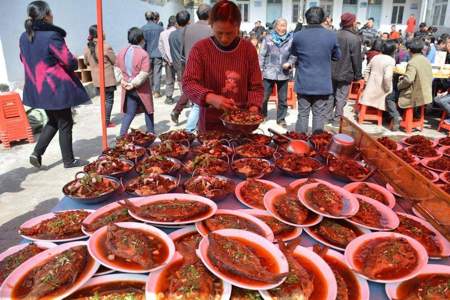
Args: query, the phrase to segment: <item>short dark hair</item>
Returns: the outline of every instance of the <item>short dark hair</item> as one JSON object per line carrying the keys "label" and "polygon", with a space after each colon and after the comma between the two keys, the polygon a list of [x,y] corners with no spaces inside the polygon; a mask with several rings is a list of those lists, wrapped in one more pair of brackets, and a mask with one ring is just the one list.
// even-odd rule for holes
{"label": "short dark hair", "polygon": [[439,39],[441,39],[447,41],[450,36],[449,34],[445,33],[444,33],[440,35]]}
{"label": "short dark hair", "polygon": [[168,28],[176,25],[177,24],[176,17],[173,15],[169,17],[168,22]]}
{"label": "short dark hair", "polygon": [[377,38],[373,43],[371,49],[372,50],[380,52],[382,51],[383,44],[383,40],[379,38]]}
{"label": "short dark hair", "polygon": [[188,11],[186,10],[182,10],[176,14],[176,21],[179,26],[182,27],[186,26],[189,23],[190,19],[190,15]]}
{"label": "short dark hair", "polygon": [[419,28],[423,28],[427,26],[425,22],[423,22],[419,24]]}
{"label": "short dark hair", "polygon": [[138,45],[144,40],[144,36],[143,32],[140,28],[136,27],[133,27],[128,30],[128,42],[133,45]]}
{"label": "short dark hair", "polygon": [[375,21],[373,17],[371,17],[367,19],[369,20],[367,21],[371,21],[374,22]]}
{"label": "short dark hair", "polygon": [[366,39],[367,40],[363,40],[363,45],[367,47],[371,47],[371,43],[372,44],[370,40]]}
{"label": "short dark hair", "polygon": [[234,24],[240,26],[242,19],[241,13],[239,8],[234,2],[230,1],[223,0],[216,3],[211,9],[209,22],[212,24],[219,21],[225,22],[229,22]]}
{"label": "short dark hair", "polygon": [[324,21],[325,15],[324,10],[320,7],[311,7],[306,11],[305,16],[306,20],[308,24],[320,24]]}
{"label": "short dark hair", "polygon": [[422,38],[414,38],[408,42],[406,46],[412,53],[421,53],[425,45],[425,44]]}
{"label": "short dark hair", "polygon": [[393,56],[397,48],[397,42],[394,40],[387,40],[383,43],[382,48],[382,54],[389,55],[389,56]]}
{"label": "short dark hair", "polygon": [[147,21],[151,21],[156,23],[158,21],[160,17],[158,12],[154,11],[148,11],[145,13],[145,17]]}
{"label": "short dark hair", "polygon": [[200,20],[207,20],[209,19],[209,15],[211,10],[211,6],[207,4],[200,4],[196,12],[197,16],[199,19]]}

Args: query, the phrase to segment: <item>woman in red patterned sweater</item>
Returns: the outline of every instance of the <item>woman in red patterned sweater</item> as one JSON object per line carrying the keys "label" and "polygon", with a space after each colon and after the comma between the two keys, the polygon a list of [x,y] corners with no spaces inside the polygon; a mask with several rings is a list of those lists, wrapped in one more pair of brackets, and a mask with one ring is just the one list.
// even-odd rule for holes
{"label": "woman in red patterned sweater", "polygon": [[199,41],[193,47],[188,58],[183,80],[183,91],[191,101],[201,106],[199,124],[199,131],[212,130],[225,130],[219,118],[224,111],[232,110],[238,108],[247,108],[251,111],[258,112],[261,107],[264,93],[256,49],[250,42],[240,38],[239,34],[241,15],[238,7],[232,1],[218,1],[211,10],[209,21],[213,30],[213,36]]}

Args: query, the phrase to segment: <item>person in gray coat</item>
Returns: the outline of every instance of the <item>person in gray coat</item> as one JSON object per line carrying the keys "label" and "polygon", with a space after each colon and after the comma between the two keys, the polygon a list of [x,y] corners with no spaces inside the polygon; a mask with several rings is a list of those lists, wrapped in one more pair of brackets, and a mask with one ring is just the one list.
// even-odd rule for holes
{"label": "person in gray coat", "polygon": [[[198,8],[196,13],[198,18],[198,21],[192,24],[187,25],[184,29],[183,46],[184,44],[184,54],[186,61],[194,44],[200,40],[209,37],[213,35],[211,27],[208,21],[211,8],[208,4],[200,4]],[[178,123],[179,116],[188,103],[190,99],[183,95],[178,101],[176,105],[171,113],[171,119],[175,124],[179,124]],[[186,130],[191,131],[196,129],[200,113],[200,109],[198,105],[194,104],[189,115],[186,126]],[[178,79],[181,80],[181,77]]]}
{"label": "person in gray coat", "polygon": [[345,107],[350,87],[352,81],[359,81],[362,77],[362,65],[361,42],[355,31],[356,25],[356,16],[351,13],[344,13],[341,17],[340,29],[337,33],[337,37],[341,52],[341,58],[337,61],[332,61],[332,77],[334,101],[334,113],[331,106],[330,119],[334,126],[339,126],[340,119],[343,115],[344,107]]}
{"label": "person in gray coat", "polygon": [[147,21],[147,23],[140,29],[144,32],[145,44],[144,48],[148,53],[151,60],[150,82],[154,96],[158,98],[161,97],[160,91],[161,81],[161,74],[163,63],[163,59],[158,47],[160,34],[164,31],[163,27],[159,25],[160,18],[159,13],[153,11],[149,11],[144,14]]}
{"label": "person in gray coat", "polygon": [[259,63],[263,75],[264,93],[264,100],[262,110],[263,115],[267,118],[267,113],[268,101],[275,84],[277,87],[278,96],[277,119],[277,124],[287,128],[287,125],[285,119],[287,112],[287,98],[288,82],[290,78],[292,67],[296,60],[295,56],[291,55],[292,37],[292,33],[287,33],[287,20],[280,18],[276,20],[273,31],[263,39],[260,49],[259,56]]}

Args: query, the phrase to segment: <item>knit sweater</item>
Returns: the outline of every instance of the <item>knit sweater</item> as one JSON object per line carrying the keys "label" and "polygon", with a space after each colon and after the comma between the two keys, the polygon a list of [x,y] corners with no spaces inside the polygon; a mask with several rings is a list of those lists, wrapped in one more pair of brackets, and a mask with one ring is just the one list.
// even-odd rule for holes
{"label": "knit sweater", "polygon": [[229,51],[225,51],[218,48],[211,38],[206,38],[196,43],[191,50],[183,78],[183,91],[191,101],[199,105],[200,109],[199,131],[212,130],[225,130],[219,118],[223,112],[209,106],[206,102],[205,98],[208,93],[220,94],[225,97],[232,98],[239,107],[244,108],[251,106],[261,107],[264,93],[263,89],[261,72],[259,66],[257,53],[255,47],[248,41],[241,39],[238,45],[235,49]]}

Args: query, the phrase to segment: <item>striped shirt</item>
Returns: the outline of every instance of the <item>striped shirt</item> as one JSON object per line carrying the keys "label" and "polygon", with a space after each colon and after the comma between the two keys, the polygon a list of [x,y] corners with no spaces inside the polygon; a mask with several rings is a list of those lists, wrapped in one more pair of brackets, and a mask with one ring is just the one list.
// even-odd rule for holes
{"label": "striped shirt", "polygon": [[257,53],[255,47],[248,41],[241,39],[238,45],[235,49],[229,51],[225,51],[218,48],[211,38],[208,38],[198,41],[191,50],[184,74],[183,79],[183,91],[191,101],[201,106],[199,124],[199,130],[203,131],[207,130],[224,129],[222,124],[219,118],[222,112],[214,108],[210,107],[206,104],[205,98],[208,93],[220,94],[225,97],[232,98],[240,108],[245,108],[252,106],[261,107],[264,93],[263,89],[261,72],[259,66]]}

